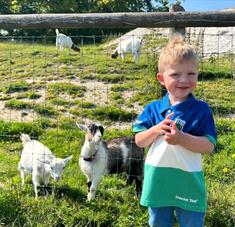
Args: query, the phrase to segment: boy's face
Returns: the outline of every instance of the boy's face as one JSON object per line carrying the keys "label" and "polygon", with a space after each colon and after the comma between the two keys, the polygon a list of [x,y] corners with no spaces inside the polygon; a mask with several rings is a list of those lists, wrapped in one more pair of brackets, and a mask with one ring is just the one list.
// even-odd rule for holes
{"label": "boy's face", "polygon": [[166,66],[164,71],[161,74],[160,71],[157,75],[157,78],[160,83],[166,88],[169,94],[169,97],[172,105],[175,104],[179,103],[187,99],[188,95],[195,89],[198,77],[198,71],[196,62],[192,60],[193,61],[187,61],[180,63],[170,65]]}

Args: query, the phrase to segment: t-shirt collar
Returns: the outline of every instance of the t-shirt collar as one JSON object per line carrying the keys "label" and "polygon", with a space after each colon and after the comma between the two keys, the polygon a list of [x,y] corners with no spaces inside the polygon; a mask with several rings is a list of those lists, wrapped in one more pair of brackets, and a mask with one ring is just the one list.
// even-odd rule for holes
{"label": "t-shirt collar", "polygon": [[176,111],[183,111],[188,108],[188,107],[195,99],[195,97],[190,92],[188,99],[184,101],[173,106],[171,106],[169,98],[169,94],[167,92],[166,94],[161,101],[160,109],[159,109],[161,114],[169,110],[170,109]]}

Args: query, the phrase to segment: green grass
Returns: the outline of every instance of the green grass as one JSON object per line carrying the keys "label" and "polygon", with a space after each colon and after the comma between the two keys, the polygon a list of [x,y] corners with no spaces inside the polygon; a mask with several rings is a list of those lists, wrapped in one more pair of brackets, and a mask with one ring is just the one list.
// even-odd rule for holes
{"label": "green grass", "polygon": [[[110,58],[108,49],[103,45],[83,45],[80,54],[70,51],[57,52],[54,46],[40,44],[5,42],[0,43],[0,71],[1,83],[0,88],[1,96],[0,100],[9,111],[21,111],[26,110],[35,114],[34,118],[26,122],[18,122],[9,117],[0,121],[0,225],[7,226],[112,226],[120,227],[133,226],[147,226],[148,216],[147,209],[139,205],[139,198],[135,198],[135,190],[134,186],[125,187],[125,176],[117,175],[103,177],[98,188],[96,199],[90,203],[86,202],[87,186],[85,177],[80,170],[78,164],[80,150],[85,136],[76,126],[77,117],[84,122],[88,119],[108,125],[129,123],[130,127],[125,129],[115,128],[107,128],[104,138],[108,139],[131,134],[131,121],[140,113],[134,107],[136,103],[141,106],[162,96],[164,91],[156,81],[157,63],[158,52],[149,50],[146,47],[160,48],[167,40],[166,39],[148,39],[148,43],[143,49],[140,62],[137,66],[132,63],[132,57],[128,55],[124,62],[120,59],[115,60]],[[196,96],[208,102],[214,112],[218,134],[218,144],[214,154],[203,156],[203,163],[208,190],[208,209],[205,226],[228,227],[234,226],[235,200],[234,192],[235,188],[235,122],[234,118],[235,107],[234,81],[232,77],[232,55],[204,60],[201,64],[200,80],[195,92]],[[58,157],[66,157],[73,154],[73,158],[65,169],[62,180],[58,182],[50,181],[50,194],[47,199],[41,193],[38,200],[34,200],[34,192],[30,176],[27,177],[26,186],[21,188],[19,173],[17,167],[22,147],[19,137],[23,132],[40,141],[50,148]],[[88,89],[95,98],[100,91],[108,92],[108,99],[95,101],[86,99]],[[86,82],[92,82],[89,89],[85,87]],[[130,96],[123,95],[130,91]],[[98,89],[98,83],[103,83]]]}
{"label": "green grass", "polygon": [[86,90],[87,89],[83,86],[77,86],[73,84],[63,82],[65,83],[52,83],[48,85],[47,89],[48,93],[51,93],[55,95],[60,95],[62,93],[66,93],[74,97],[74,96],[83,97]]}

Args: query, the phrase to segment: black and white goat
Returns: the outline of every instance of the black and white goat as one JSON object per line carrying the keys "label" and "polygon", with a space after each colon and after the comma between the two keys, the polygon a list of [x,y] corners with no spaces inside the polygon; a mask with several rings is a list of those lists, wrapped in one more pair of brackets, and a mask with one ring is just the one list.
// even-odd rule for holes
{"label": "black and white goat", "polygon": [[63,50],[65,48],[73,49],[75,51],[80,52],[80,48],[76,45],[75,45],[70,37],[62,33],[61,34],[57,28],[56,31],[56,45],[57,49]]}
{"label": "black and white goat", "polygon": [[120,39],[119,43],[117,47],[114,52],[113,52],[111,56],[113,58],[117,58],[119,54],[123,60],[128,53],[133,54],[134,62],[137,63],[139,62],[140,55],[140,51],[142,46],[142,39],[138,38],[138,37],[133,36],[126,39]]}
{"label": "black and white goat", "polygon": [[144,150],[140,148],[135,144],[134,137],[122,137],[106,141],[106,142],[102,140],[104,130],[103,126],[94,124],[90,124],[88,127],[84,125],[78,124],[77,125],[80,129],[86,132],[85,141],[82,147],[80,156],[79,161],[79,165],[82,171],[87,177],[88,192],[87,199],[89,201],[94,199],[96,192],[98,183],[100,182],[101,178],[104,174],[108,174],[125,172],[127,175],[127,185],[129,185],[135,180],[136,185],[136,189],[137,195],[140,195],[142,187],[143,170],[144,156]]}

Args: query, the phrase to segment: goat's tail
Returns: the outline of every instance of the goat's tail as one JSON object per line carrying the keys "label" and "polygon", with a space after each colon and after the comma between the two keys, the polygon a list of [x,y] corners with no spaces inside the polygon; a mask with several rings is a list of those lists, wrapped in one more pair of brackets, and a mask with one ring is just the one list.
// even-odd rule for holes
{"label": "goat's tail", "polygon": [[58,29],[55,30],[56,32],[57,37],[59,34],[59,30]]}
{"label": "goat's tail", "polygon": [[31,137],[30,139],[29,135],[25,134],[22,133],[20,137],[21,140],[23,144],[25,144],[30,141],[31,141]]}

